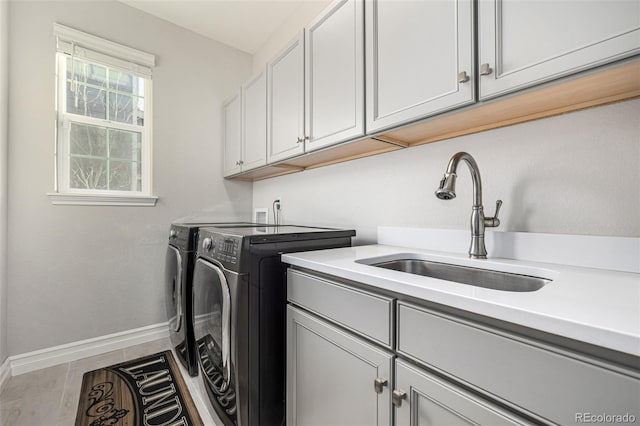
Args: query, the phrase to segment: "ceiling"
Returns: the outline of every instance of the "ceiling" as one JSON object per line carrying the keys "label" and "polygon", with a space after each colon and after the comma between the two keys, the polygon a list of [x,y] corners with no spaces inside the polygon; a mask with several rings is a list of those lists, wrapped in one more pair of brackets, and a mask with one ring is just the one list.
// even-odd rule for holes
{"label": "ceiling", "polygon": [[123,3],[222,43],[229,45],[252,55],[256,53],[277,29],[300,8],[317,0],[119,0]]}

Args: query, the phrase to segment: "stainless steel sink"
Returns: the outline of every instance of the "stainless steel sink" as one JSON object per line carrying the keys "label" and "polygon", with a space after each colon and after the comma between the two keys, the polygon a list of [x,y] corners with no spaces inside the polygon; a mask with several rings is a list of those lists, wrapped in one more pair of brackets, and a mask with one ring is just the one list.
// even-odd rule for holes
{"label": "stainless steel sink", "polygon": [[491,289],[518,292],[529,292],[538,290],[552,280],[531,276],[476,268],[417,259],[399,259],[395,260],[369,264],[373,266],[413,274]]}

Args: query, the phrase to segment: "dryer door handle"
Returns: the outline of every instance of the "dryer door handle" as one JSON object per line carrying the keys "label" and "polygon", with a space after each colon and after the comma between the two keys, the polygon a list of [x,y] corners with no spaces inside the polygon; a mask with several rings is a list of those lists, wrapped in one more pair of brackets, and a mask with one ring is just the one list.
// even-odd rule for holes
{"label": "dryer door handle", "polygon": [[222,322],[221,326],[222,336],[222,364],[223,382],[218,388],[219,392],[224,392],[229,388],[231,379],[230,351],[231,345],[231,333],[230,329],[231,323],[231,299],[229,286],[227,278],[221,268],[213,264],[198,259],[197,263],[202,263],[212,270],[217,274],[219,280],[222,299]]}
{"label": "dryer door handle", "polygon": [[177,265],[175,277],[175,282],[174,293],[176,308],[176,318],[175,323],[173,326],[173,332],[179,332],[182,326],[184,312],[183,311],[182,303],[183,299],[182,294],[183,287],[182,280],[183,273],[182,262],[182,257],[179,250],[178,250],[173,247],[169,246],[173,251],[176,258],[176,263]]}

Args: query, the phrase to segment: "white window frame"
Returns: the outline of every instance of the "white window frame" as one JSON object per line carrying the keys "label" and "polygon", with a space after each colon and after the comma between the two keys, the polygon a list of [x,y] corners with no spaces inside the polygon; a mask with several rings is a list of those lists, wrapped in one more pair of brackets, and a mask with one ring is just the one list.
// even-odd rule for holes
{"label": "white window frame", "polygon": [[[56,127],[54,192],[47,194],[53,204],[72,205],[84,205],[155,206],[158,197],[152,195],[152,68],[155,63],[155,56],[90,35],[58,24],[54,24],[54,34],[57,39],[56,66]],[[70,152],[69,130],[71,123],[86,124],[118,130],[141,132],[141,191],[98,190],[70,188]],[[66,69],[68,57],[74,57],[81,60],[121,71],[144,79],[144,125],[140,126],[102,119],[83,116],[66,112]]]}

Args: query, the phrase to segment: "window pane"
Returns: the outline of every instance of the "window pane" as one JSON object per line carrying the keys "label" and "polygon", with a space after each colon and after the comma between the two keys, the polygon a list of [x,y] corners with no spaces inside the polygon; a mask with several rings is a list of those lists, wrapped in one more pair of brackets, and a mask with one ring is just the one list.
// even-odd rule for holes
{"label": "window pane", "polygon": [[131,124],[139,125],[140,124],[139,120],[140,114],[138,110],[139,100],[136,96],[130,96],[117,93],[110,93],[109,100],[109,119],[115,121]]}
{"label": "window pane", "polygon": [[109,190],[130,191],[141,191],[141,166],[139,162],[110,160]]}
{"label": "window pane", "polygon": [[141,161],[141,133],[116,130],[109,130],[109,154],[110,158],[122,159],[139,162]]}
{"label": "window pane", "polygon": [[70,151],[71,155],[81,155],[97,157],[107,157],[107,149],[106,128],[102,127],[92,126],[76,123],[71,123],[70,128]]}
{"label": "window pane", "polygon": [[67,81],[67,112],[85,116],[106,119],[106,91],[101,89],[79,84],[73,84]]}
{"label": "window pane", "polygon": [[109,73],[109,88],[125,92],[132,94],[136,94],[137,90],[137,86],[143,80],[128,73],[121,72],[110,68]]}
{"label": "window pane", "polygon": [[76,189],[99,189],[103,190],[107,189],[107,160],[78,157],[74,157],[72,156],[70,160],[71,165],[70,172],[70,187]]}
{"label": "window pane", "polygon": [[67,58],[67,81],[72,80],[77,83],[82,84],[88,84],[102,87],[106,87],[107,71],[106,67],[100,65],[83,62],[77,59],[72,62],[71,58]]}

